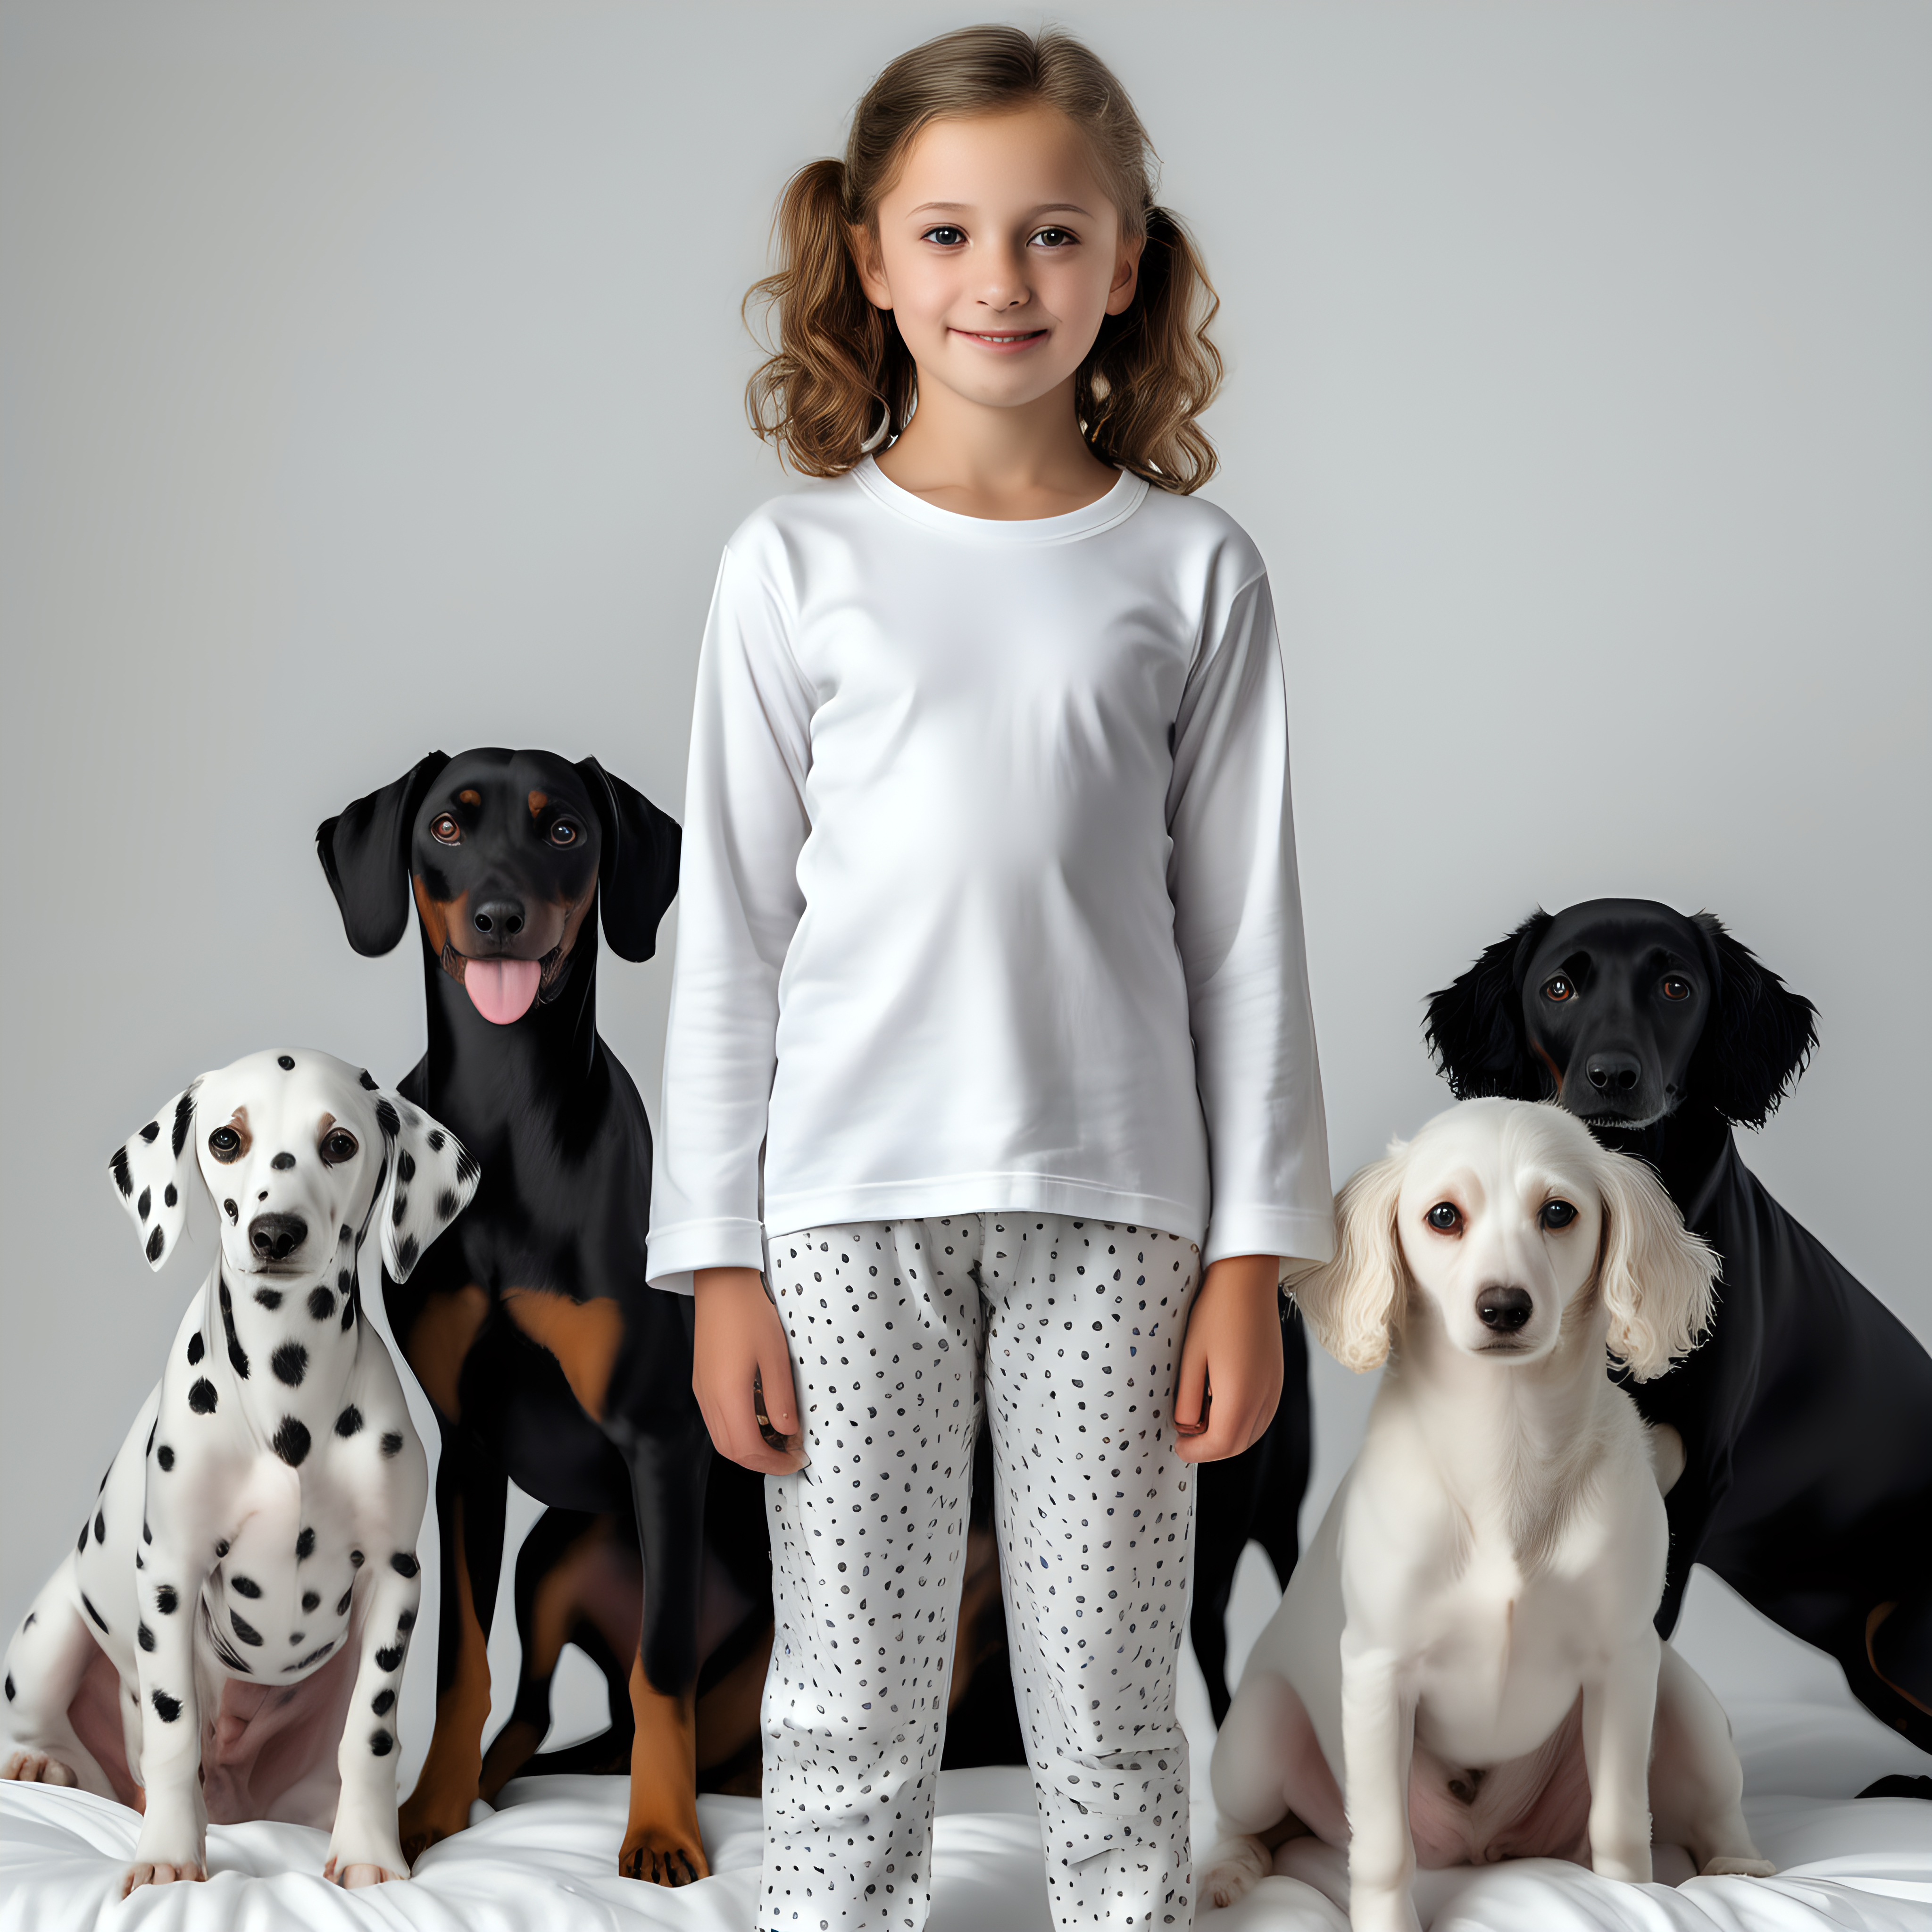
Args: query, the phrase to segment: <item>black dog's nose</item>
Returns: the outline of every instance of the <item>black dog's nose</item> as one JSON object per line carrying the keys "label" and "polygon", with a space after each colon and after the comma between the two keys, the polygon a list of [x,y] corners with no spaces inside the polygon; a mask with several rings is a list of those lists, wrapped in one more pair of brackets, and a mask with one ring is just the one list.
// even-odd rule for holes
{"label": "black dog's nose", "polygon": [[303,1244],[308,1231],[306,1223],[298,1216],[272,1213],[259,1215],[251,1220],[249,1232],[250,1246],[257,1256],[265,1260],[280,1262]]}
{"label": "black dog's nose", "polygon": [[478,904],[472,914],[472,924],[478,933],[492,938],[512,939],[521,932],[526,921],[524,906],[518,899],[500,895]]}
{"label": "black dog's nose", "polygon": [[1533,1304],[1529,1292],[1517,1287],[1490,1287],[1480,1293],[1476,1308],[1480,1318],[1485,1325],[1502,1334],[1514,1334],[1527,1324],[1532,1316]]}
{"label": "black dog's nose", "polygon": [[1641,1064],[1634,1054],[1621,1052],[1606,1052],[1590,1055],[1586,1066],[1587,1078],[1598,1092],[1609,1094],[1627,1094],[1636,1090],[1641,1076]]}

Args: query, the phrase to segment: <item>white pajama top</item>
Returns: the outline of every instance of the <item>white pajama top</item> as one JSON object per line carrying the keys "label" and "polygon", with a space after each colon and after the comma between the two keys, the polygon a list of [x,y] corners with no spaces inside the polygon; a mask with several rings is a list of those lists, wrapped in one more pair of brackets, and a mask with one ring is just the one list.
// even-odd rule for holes
{"label": "white pajama top", "polygon": [[1332,1250],[1330,1184],[1293,848],[1283,672],[1264,566],[1251,541],[1222,512],[1126,474],[1096,503],[1046,520],[995,522],[946,512],[896,487],[868,458],[850,476],[766,503],[733,535],[722,562],[700,660],[683,832],[679,928],[653,1178],[648,1269],[654,1286],[688,1292],[697,1268],[764,1265],[764,1234],[837,1223],[1025,1209],[1138,1224],[1202,1243],[1204,1262],[1244,1252],[1324,1258]]}

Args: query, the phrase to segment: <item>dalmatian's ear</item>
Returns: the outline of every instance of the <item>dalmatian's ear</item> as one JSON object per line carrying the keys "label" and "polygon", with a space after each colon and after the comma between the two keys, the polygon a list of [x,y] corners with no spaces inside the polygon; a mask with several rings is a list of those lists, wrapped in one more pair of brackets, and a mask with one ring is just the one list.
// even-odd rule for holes
{"label": "dalmatian's ear", "polygon": [[382,1256],[386,1268],[395,1282],[406,1281],[424,1252],[460,1213],[476,1191],[481,1166],[452,1133],[405,1098],[376,1089],[376,1109],[385,1141],[385,1166],[375,1209],[380,1223]]}
{"label": "dalmatian's ear", "polygon": [[136,1228],[151,1269],[158,1271],[179,1241],[185,1221],[184,1189],[200,1179],[191,1141],[199,1078],[163,1108],[112,1156],[108,1166],[120,1201]]}

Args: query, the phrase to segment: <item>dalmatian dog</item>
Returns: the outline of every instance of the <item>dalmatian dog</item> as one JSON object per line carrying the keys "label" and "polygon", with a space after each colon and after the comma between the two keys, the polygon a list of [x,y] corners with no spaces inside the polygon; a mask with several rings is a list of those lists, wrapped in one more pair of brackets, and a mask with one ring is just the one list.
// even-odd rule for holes
{"label": "dalmatian dog", "polygon": [[421,1588],[416,1546],[427,1497],[427,1462],[389,1352],[362,1315],[357,1257],[373,1228],[389,1272],[402,1279],[474,1192],[478,1166],[446,1130],[356,1068],[323,1053],[296,1051],[254,1054],[190,1083],[112,1156],[110,1174],[153,1270],[182,1242],[189,1196],[200,1185],[214,1202],[220,1240],[213,1268],[176,1332],[160,1383],[142,1406],[68,1552],[7,1649],[0,1777],[81,1787],[141,1809],[144,1820],[122,1895],[146,1883],[206,1877],[206,1825],[269,1818],[333,1829],[324,1876],[350,1886],[408,1876],[397,1826],[396,1702]]}

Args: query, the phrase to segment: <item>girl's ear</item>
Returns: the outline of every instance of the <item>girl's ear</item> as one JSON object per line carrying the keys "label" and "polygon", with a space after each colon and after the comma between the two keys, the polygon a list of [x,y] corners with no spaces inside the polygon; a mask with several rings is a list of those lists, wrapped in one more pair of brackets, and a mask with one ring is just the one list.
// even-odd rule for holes
{"label": "girl's ear", "polygon": [[200,1177],[196,1154],[188,1144],[194,1130],[198,1078],[168,1102],[111,1156],[109,1166],[118,1198],[134,1226],[151,1270],[158,1271],[178,1242],[186,1217],[185,1192],[190,1181],[199,1185]]}
{"label": "girl's ear", "polygon": [[862,223],[847,226],[848,244],[854,269],[867,300],[879,310],[890,311],[892,306],[890,286],[884,275],[878,237],[869,224]]}
{"label": "girl's ear", "polygon": [[434,778],[449,760],[440,751],[430,753],[400,778],[350,805],[320,825],[316,835],[318,854],[354,950],[367,957],[386,954],[399,942],[406,928],[410,905],[410,849],[414,818]]}
{"label": "girl's ear", "polygon": [[1648,1166],[1629,1156],[1599,1149],[1598,1184],[1606,1220],[1598,1273],[1600,1291],[1610,1316],[1609,1351],[1626,1366],[1633,1379],[1642,1382],[1660,1376],[1694,1347],[1712,1322],[1720,1258],[1703,1240],[1688,1229],[1667,1192]]}
{"label": "girl's ear", "polygon": [[1691,1088],[1733,1124],[1761,1127],[1798,1076],[1816,1043],[1816,1011],[1810,1000],[1790,991],[1709,913],[1700,913],[1693,920],[1710,952],[1714,970],[1714,1004],[1696,1048],[1690,1071]]}
{"label": "girl's ear", "polygon": [[1424,1024],[1425,1040],[1458,1100],[1489,1096],[1532,1101],[1543,1098],[1549,1082],[1544,1070],[1529,1052],[1522,1012],[1522,988],[1528,965],[1554,917],[1540,909],[1510,934],[1486,947],[1476,962],[1450,984],[1430,997]]}
{"label": "girl's ear", "polygon": [[1334,1258],[1292,1283],[1291,1294],[1322,1346],[1344,1366],[1360,1374],[1381,1366],[1399,1330],[1406,1295],[1407,1277],[1395,1220],[1406,1159],[1406,1146],[1396,1142],[1386,1158],[1364,1168],[1348,1180],[1336,1198],[1336,1250]]}
{"label": "girl's ear", "polygon": [[658,926],[676,892],[682,832],[676,822],[626,782],[605,772],[596,758],[581,760],[574,768],[584,781],[602,824],[598,892],[604,935],[618,956],[635,963],[653,957]]}

